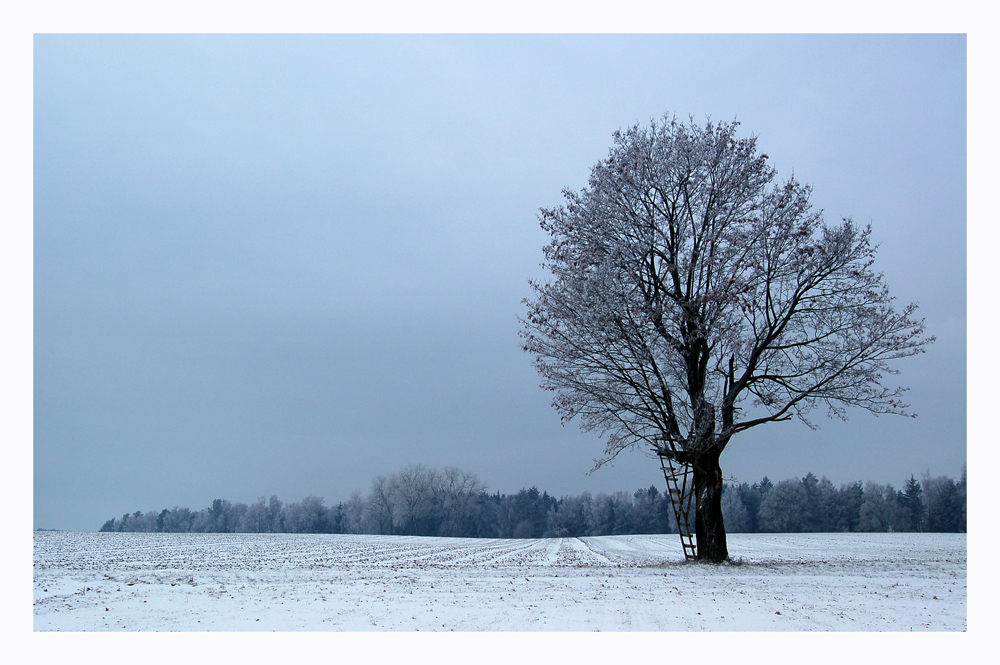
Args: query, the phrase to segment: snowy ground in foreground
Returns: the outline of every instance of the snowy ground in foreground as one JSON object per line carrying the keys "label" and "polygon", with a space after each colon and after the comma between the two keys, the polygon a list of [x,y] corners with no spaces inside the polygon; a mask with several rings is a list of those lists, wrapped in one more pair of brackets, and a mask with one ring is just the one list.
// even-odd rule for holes
{"label": "snowy ground in foreground", "polygon": [[663,630],[774,631],[961,631],[966,629],[966,543],[965,534],[863,534],[729,535],[730,553],[744,564],[716,566],[684,563],[677,536],[661,535],[519,540],[455,539],[383,536],[263,534],[140,534],[36,532],[34,536],[34,630],[39,631],[373,631],[659,631]]}

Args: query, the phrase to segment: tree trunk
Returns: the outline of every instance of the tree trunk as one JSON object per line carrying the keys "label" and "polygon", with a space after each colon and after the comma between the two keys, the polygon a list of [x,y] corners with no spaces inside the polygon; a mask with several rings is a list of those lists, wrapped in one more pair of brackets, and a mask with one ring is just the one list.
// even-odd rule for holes
{"label": "tree trunk", "polygon": [[701,454],[696,457],[693,464],[695,497],[696,503],[695,530],[698,560],[704,562],[721,563],[729,559],[721,502],[724,482],[719,460],[721,451],[716,449]]}

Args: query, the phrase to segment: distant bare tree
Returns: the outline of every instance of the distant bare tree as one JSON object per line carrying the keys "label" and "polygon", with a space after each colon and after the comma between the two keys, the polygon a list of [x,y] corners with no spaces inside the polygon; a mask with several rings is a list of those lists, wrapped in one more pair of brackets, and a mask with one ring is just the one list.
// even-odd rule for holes
{"label": "distant bare tree", "polygon": [[257,502],[249,506],[244,516],[239,530],[244,532],[255,533],[264,533],[269,531],[269,514],[265,499],[262,495]]}
{"label": "distant bare tree", "polygon": [[349,499],[343,507],[343,532],[355,534],[363,533],[363,516],[365,503],[363,497],[359,491],[355,490],[351,494]]}
{"label": "distant bare tree", "polygon": [[439,477],[438,485],[442,497],[440,502],[442,518],[439,534],[446,536],[459,535],[463,520],[468,520],[472,515],[472,506],[479,495],[485,491],[486,487],[474,474],[463,471],[455,467],[446,467]]}
{"label": "distant bare tree", "polygon": [[373,480],[363,520],[365,524],[365,531],[371,533],[389,534],[393,533],[394,516],[393,491],[389,481],[385,476],[379,475]]}
{"label": "distant bare tree", "polygon": [[323,533],[328,531],[328,511],[321,497],[309,496],[301,501],[288,504],[285,508],[285,531],[292,533]]}
{"label": "distant bare tree", "polygon": [[394,525],[404,534],[417,535],[419,522],[427,516],[434,506],[438,476],[437,472],[421,464],[410,464],[391,475],[390,482],[392,493]]}
{"label": "distant bare tree", "polygon": [[902,518],[902,512],[897,500],[897,494],[890,484],[883,485],[870,481],[865,484],[864,499],[859,510],[858,531],[883,532],[897,530]]}
{"label": "distant bare tree", "polygon": [[268,532],[282,532],[285,530],[284,521],[284,509],[283,504],[276,495],[271,495],[268,501]]}
{"label": "distant bare tree", "polygon": [[740,533],[749,531],[749,518],[748,511],[743,502],[737,487],[733,486],[727,486],[723,492],[722,501],[722,508],[725,522],[728,532],[733,532]]}
{"label": "distant bare tree", "polygon": [[792,533],[801,532],[803,527],[803,516],[807,499],[806,491],[802,483],[796,479],[786,479],[776,484],[762,499],[759,511],[759,529],[764,532],[775,532]]}

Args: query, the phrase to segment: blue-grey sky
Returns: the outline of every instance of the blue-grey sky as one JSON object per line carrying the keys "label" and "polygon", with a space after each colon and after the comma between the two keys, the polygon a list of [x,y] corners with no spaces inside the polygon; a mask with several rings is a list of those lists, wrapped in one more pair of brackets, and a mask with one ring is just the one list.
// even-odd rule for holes
{"label": "blue-grey sky", "polygon": [[530,278],[544,278],[537,210],[559,203],[561,188],[582,188],[594,163],[606,155],[615,129],[665,114],[739,120],[780,172],[814,185],[814,203],[834,221],[845,215],[874,226],[879,266],[900,303],[917,301],[936,342],[926,354],[899,364],[916,420],[852,412],[848,423],[820,418],[818,432],[797,423],[774,423],[735,438],[722,459],[724,473],[739,480],[780,479],[814,472],[838,483],[869,479],[899,485],[912,473],[959,475],[966,453],[966,43],[964,35],[735,36],[665,35],[591,36],[417,35],[271,36],[38,35],[34,41],[34,526],[88,530],[121,513],[182,505],[200,509],[216,498],[248,502],[271,493],[290,501],[317,494],[334,503],[408,462],[461,467],[502,493],[533,485],[557,495],[662,486],[656,463],[636,451],[588,477],[602,442],[560,422],[516,337]]}

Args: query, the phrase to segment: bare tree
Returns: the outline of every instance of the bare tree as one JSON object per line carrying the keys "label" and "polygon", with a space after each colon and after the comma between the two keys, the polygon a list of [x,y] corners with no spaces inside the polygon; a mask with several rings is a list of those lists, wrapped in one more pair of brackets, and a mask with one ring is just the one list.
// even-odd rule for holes
{"label": "bare tree", "polygon": [[284,514],[284,505],[276,495],[271,495],[268,501],[268,515],[267,520],[269,532],[283,532],[285,529],[283,516]]}
{"label": "bare tree", "polygon": [[438,486],[441,496],[441,518],[440,535],[447,536],[455,536],[459,534],[462,526],[462,522],[470,519],[472,511],[472,506],[476,498],[485,491],[486,487],[474,474],[463,471],[450,465],[439,476]]}
{"label": "bare tree", "polygon": [[385,476],[379,475],[373,480],[368,503],[363,518],[367,531],[380,534],[391,534],[394,520],[393,509],[393,490],[389,481]]}
{"label": "bare tree", "polygon": [[263,533],[269,530],[268,510],[265,498],[261,496],[256,503],[249,506],[241,522],[239,529],[240,531],[252,533]]}
{"label": "bare tree", "polygon": [[363,517],[365,505],[364,499],[360,491],[354,490],[351,494],[348,502],[344,504],[343,529],[344,533],[349,533],[354,534],[363,533]]}
{"label": "bare tree", "polygon": [[421,464],[411,463],[391,476],[390,485],[394,510],[393,515],[395,525],[402,534],[416,535],[421,521],[425,519],[434,506],[436,487],[439,483],[437,472]]}
{"label": "bare tree", "polygon": [[593,167],[588,186],[579,192],[564,191],[565,205],[541,210],[541,227],[552,237],[544,252],[552,280],[534,287],[521,335],[545,388],[556,392],[553,404],[565,422],[579,415],[583,429],[607,435],[605,452],[597,467],[634,445],[693,468],[698,559],[719,562],[728,558],[721,504],[723,480],[719,457],[735,434],[766,423],[806,417],[815,407],[825,407],[830,415],[845,418],[849,407],[907,416],[901,388],[883,386],[884,376],[895,373],[889,361],[923,352],[924,322],[913,319],[914,304],[897,311],[881,274],[872,271],[875,249],[870,242],[870,228],[858,228],[849,219],[831,226],[810,206],[810,188],[791,179],[779,184],[765,154],[757,153],[756,138],[736,138],[737,123],[685,123],[668,118],[615,134],[610,156]]}

